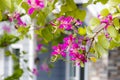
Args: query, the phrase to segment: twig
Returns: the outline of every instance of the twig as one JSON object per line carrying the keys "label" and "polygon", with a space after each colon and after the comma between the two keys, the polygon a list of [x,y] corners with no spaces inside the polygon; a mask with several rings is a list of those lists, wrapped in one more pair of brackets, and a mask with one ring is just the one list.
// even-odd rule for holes
{"label": "twig", "polygon": [[103,27],[98,31],[97,31],[95,35],[91,38],[91,43],[87,52],[86,53],[86,57],[90,51],[91,48],[96,36],[105,28]]}

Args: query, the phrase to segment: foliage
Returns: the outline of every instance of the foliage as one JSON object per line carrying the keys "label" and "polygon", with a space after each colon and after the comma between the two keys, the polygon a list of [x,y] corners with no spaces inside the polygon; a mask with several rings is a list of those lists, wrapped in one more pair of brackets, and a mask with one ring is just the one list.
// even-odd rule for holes
{"label": "foliage", "polygon": [[14,71],[12,75],[4,79],[5,80],[16,80],[20,78],[22,76],[23,72],[23,71],[20,67],[19,61],[19,57],[17,57],[14,53],[13,55],[10,51],[6,51],[5,53],[7,57],[11,56],[12,58],[16,63],[14,65]]}
{"label": "foliage", "polygon": [[[120,18],[119,20],[120,14],[120,8],[119,3],[120,5],[120,0],[90,0],[82,6],[86,6],[90,4],[95,4],[99,2],[103,4],[110,4],[109,8],[107,8],[103,9],[97,17],[92,18],[90,22],[89,21],[89,26],[85,26],[82,24],[86,16],[86,10],[82,9],[79,9],[75,3],[74,0],[40,0],[42,1],[36,0],[25,0],[0,0],[1,5],[0,6],[0,21],[8,21],[15,24],[14,25],[16,30],[19,35],[17,36],[4,32],[4,34],[0,36],[0,48],[4,48],[9,46],[10,45],[15,43],[21,39],[23,39],[27,37],[31,38],[32,37],[28,34],[30,30],[30,25],[32,24],[26,24],[28,23],[22,21],[21,17],[25,15],[29,15],[31,19],[31,22],[35,22],[34,30],[39,40],[39,44],[40,44],[44,45],[52,44],[53,48],[52,56],[51,61],[54,62],[59,59],[63,59],[64,60],[66,59],[66,55],[69,54],[70,58],[70,62],[71,61],[81,66],[85,66],[83,64],[89,60],[93,62],[96,62],[104,53],[108,53],[108,50],[113,49],[120,46]],[[13,75],[12,75],[7,78],[4,79],[6,80],[10,80],[19,79],[23,72],[19,65],[16,65],[20,67],[14,71]],[[13,60],[17,61],[19,59],[15,56],[17,55],[12,54],[9,51],[5,53],[8,56],[12,56]],[[39,45],[38,51],[39,50],[43,51],[48,51],[47,48],[41,48],[41,45]],[[92,57],[87,55],[92,54]],[[27,62],[26,59],[25,62]]]}
{"label": "foliage", "polygon": [[0,36],[0,48],[3,48],[9,46],[11,44],[13,44],[17,42],[18,40],[19,42],[19,38],[17,36],[10,34],[9,34],[5,32],[4,33],[4,34]]}

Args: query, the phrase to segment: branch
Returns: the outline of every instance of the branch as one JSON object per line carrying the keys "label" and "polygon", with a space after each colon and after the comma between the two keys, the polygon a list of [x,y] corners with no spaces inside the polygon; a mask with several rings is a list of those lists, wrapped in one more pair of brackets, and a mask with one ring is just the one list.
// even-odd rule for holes
{"label": "branch", "polygon": [[92,31],[97,33],[91,38],[91,41],[88,51],[86,51],[86,57],[90,51],[90,50],[92,46],[96,36],[103,30],[106,24],[101,24],[101,25],[97,27]]}

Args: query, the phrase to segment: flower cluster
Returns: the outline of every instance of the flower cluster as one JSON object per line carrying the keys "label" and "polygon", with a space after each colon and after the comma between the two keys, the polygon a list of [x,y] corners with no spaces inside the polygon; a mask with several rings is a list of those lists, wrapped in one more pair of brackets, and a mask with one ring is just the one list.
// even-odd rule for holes
{"label": "flower cluster", "polygon": [[17,22],[17,25],[22,26],[26,26],[26,23],[23,22],[21,18],[20,13],[15,12],[15,13],[12,14],[14,15],[9,16],[9,21],[11,22],[15,21],[13,22]]}
{"label": "flower cluster", "polygon": [[64,49],[65,49],[63,45],[64,44],[58,44],[58,46],[53,46],[53,50],[55,51],[52,52],[52,56],[58,55],[62,55],[62,57],[66,57],[66,54]]}
{"label": "flower cluster", "polygon": [[27,0],[27,1],[30,6],[29,11],[28,9],[28,14],[32,15],[31,14],[36,10],[39,9],[43,9],[45,5],[44,4],[44,0]]}
{"label": "flower cluster", "polygon": [[80,63],[84,63],[88,60],[87,59],[85,55],[86,51],[86,42],[87,44],[90,39],[86,38],[82,36],[80,37],[76,37],[72,35],[68,35],[70,36],[65,37],[63,43],[64,44],[60,44],[57,46],[53,46],[53,50],[52,55],[53,56],[61,55],[64,59],[66,56],[66,54],[69,54],[70,58],[70,60],[74,61],[76,64],[80,65]]}
{"label": "flower cluster", "polygon": [[70,16],[64,17],[66,16],[62,16],[58,18],[57,17],[56,22],[52,23],[54,22],[51,22],[52,25],[56,27],[59,25],[59,27],[57,28],[68,30],[72,30],[73,28],[73,24],[78,26],[82,25],[82,22],[80,20],[76,20],[76,19]]}

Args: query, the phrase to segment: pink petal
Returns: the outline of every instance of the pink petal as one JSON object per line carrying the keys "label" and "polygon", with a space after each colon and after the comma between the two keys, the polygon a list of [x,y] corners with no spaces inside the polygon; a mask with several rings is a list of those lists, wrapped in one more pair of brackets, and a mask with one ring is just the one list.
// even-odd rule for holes
{"label": "pink petal", "polygon": [[44,2],[40,2],[39,4],[40,8],[44,8]]}
{"label": "pink petal", "polygon": [[29,8],[28,13],[29,14],[31,15],[34,11],[36,9],[32,8]]}
{"label": "pink petal", "polygon": [[10,31],[10,27],[5,25],[5,26],[2,27],[4,31],[10,33],[11,29]]}
{"label": "pink petal", "polygon": [[41,2],[39,0],[35,0],[35,2],[37,5]]}
{"label": "pink petal", "polygon": [[35,68],[34,67],[32,73],[37,76],[38,74],[38,70]]}
{"label": "pink petal", "polygon": [[28,4],[31,4],[31,0],[27,0]]}

